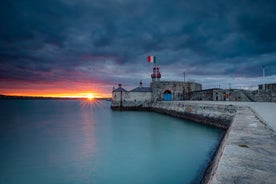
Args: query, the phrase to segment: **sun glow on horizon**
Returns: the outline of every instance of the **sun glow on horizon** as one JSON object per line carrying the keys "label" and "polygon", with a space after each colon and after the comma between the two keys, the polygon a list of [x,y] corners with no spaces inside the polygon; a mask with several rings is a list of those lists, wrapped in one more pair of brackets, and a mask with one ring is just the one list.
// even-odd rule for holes
{"label": "sun glow on horizon", "polygon": [[94,95],[91,93],[87,95],[87,99],[89,100],[93,100],[94,99]]}
{"label": "sun glow on horizon", "polygon": [[37,97],[70,98],[81,98],[85,99],[106,98],[111,98],[110,84],[98,83],[95,84],[87,82],[66,82],[58,81],[51,84],[39,83],[39,84],[27,82],[23,83],[12,83],[6,84],[7,86],[0,89],[0,95],[13,96],[22,96]]}
{"label": "sun glow on horizon", "polygon": [[101,109],[104,110],[104,104],[103,100],[98,100],[96,96],[95,98],[93,94],[88,94],[86,99],[81,100],[81,108],[85,110],[86,109],[92,110],[92,111],[97,109]]}
{"label": "sun glow on horizon", "polygon": [[96,98],[110,98],[110,95],[107,93],[98,93],[84,92],[66,93],[61,92],[53,93],[43,93],[29,92],[25,92],[19,93],[15,92],[1,93],[1,90],[0,93],[2,95],[13,96],[17,96],[34,97],[44,97],[61,98],[82,98],[90,100],[92,100]]}

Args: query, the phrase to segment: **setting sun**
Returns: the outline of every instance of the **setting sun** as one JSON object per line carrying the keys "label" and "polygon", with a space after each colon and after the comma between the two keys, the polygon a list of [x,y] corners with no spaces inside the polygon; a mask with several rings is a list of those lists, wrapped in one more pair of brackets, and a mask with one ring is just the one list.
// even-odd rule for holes
{"label": "setting sun", "polygon": [[87,97],[88,100],[90,100],[94,99],[94,95],[92,94],[88,94]]}

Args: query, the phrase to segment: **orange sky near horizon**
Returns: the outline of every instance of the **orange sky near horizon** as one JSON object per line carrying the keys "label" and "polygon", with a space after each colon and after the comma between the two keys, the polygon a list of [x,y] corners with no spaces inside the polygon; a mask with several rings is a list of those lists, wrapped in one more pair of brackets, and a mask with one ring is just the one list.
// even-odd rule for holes
{"label": "orange sky near horizon", "polygon": [[21,96],[29,96],[52,97],[69,97],[76,98],[83,97],[85,98],[92,94],[94,98],[95,97],[111,97],[111,94],[112,86],[105,84],[99,84],[101,83],[94,84],[82,82],[83,83],[71,82],[57,82],[49,84],[50,83],[43,83],[37,84],[26,82],[25,82],[14,85],[11,83],[8,85],[4,85],[6,86],[0,84],[0,94],[4,95]]}

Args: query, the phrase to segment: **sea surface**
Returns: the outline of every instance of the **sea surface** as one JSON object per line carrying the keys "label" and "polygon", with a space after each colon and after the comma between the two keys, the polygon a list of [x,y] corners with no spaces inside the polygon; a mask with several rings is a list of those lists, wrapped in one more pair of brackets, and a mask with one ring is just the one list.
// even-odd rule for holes
{"label": "sea surface", "polygon": [[222,135],[223,131],[180,119],[152,112],[144,112],[128,111],[122,112],[110,110],[110,102],[106,101],[71,100],[0,100],[0,184],[115,184],[182,184],[199,182],[208,163],[217,146]]}

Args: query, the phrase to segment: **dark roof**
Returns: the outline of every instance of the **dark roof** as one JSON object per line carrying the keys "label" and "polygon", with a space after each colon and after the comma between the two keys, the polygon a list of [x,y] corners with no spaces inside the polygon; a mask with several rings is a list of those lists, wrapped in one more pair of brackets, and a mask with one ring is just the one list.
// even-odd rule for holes
{"label": "dark roof", "polygon": [[152,88],[150,87],[138,87],[136,88],[131,90],[130,92],[152,92]]}
{"label": "dark roof", "polygon": [[127,92],[127,90],[123,89],[125,88],[120,87],[116,89],[111,92],[122,92],[120,91],[124,92]]}

